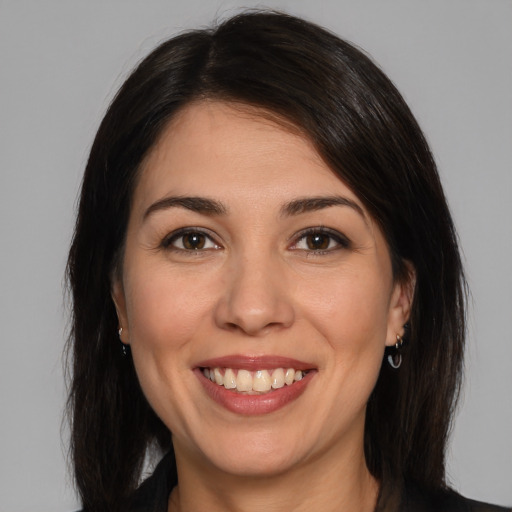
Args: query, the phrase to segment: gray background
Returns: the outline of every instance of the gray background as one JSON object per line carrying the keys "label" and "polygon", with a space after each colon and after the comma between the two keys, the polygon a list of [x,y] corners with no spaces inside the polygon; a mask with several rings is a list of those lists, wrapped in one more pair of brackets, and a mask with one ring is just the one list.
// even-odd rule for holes
{"label": "gray background", "polygon": [[[0,511],[70,511],[77,506],[66,466],[66,435],[61,436],[61,420],[65,398],[61,359],[66,328],[66,304],[62,297],[65,257],[72,229],[75,200],[90,143],[107,104],[131,67],[162,39],[182,29],[207,24],[217,16],[233,14],[239,7],[264,6],[252,2],[192,0],[183,1],[145,0],[114,1],[0,0],[0,310],[2,330],[0,368]],[[512,304],[512,148],[512,0],[389,0],[273,1],[264,4],[301,15],[324,25],[367,50],[387,72],[410,103],[433,148],[461,238],[473,297],[465,390],[449,453],[449,474],[454,487],[471,497],[512,505],[512,337],[510,331]]]}

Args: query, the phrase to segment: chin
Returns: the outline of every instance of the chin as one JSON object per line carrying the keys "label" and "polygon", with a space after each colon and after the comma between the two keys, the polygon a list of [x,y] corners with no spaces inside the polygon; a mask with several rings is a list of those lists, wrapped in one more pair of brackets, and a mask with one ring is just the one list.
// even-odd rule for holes
{"label": "chin", "polygon": [[215,440],[211,439],[203,448],[202,456],[218,469],[228,474],[249,477],[265,477],[276,476],[293,468],[303,455],[304,446],[302,436],[296,436],[301,441],[295,442],[288,432],[281,434],[275,431],[259,432],[253,431],[237,435],[231,430],[220,436],[215,436]]}
{"label": "chin", "polygon": [[246,451],[241,453],[225,452],[219,460],[213,461],[217,467],[225,473],[237,476],[257,478],[274,477],[289,471],[293,468],[297,461],[297,457],[276,449],[272,454],[262,453],[260,449],[257,453]]}

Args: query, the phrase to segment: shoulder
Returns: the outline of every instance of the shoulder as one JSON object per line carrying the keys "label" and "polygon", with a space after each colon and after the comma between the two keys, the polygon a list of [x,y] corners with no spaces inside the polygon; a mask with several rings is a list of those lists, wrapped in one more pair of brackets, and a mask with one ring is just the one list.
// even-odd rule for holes
{"label": "shoulder", "polygon": [[503,507],[473,500],[464,497],[454,491],[449,489],[432,491],[426,490],[413,485],[407,485],[402,504],[401,512],[501,512],[512,512],[512,508]]}

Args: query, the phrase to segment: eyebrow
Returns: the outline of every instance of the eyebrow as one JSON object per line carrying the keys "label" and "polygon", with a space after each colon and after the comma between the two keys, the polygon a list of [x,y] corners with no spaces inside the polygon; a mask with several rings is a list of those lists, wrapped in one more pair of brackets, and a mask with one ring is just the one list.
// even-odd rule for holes
{"label": "eyebrow", "polygon": [[[143,221],[155,212],[172,208],[182,208],[206,215],[211,216],[226,215],[227,209],[222,202],[212,199],[203,197],[175,196],[169,196],[157,201],[147,208],[143,216]],[[335,206],[345,206],[351,208],[359,214],[366,223],[366,216],[362,208],[355,202],[343,196],[320,196],[314,197],[300,198],[287,203],[280,209],[281,216],[287,217],[324,209]]]}
{"label": "eyebrow", "polygon": [[149,216],[158,211],[176,207],[186,209],[209,216],[223,215],[227,213],[226,207],[220,202],[212,199],[201,197],[173,196],[169,196],[157,201],[147,208],[143,216],[143,220],[146,220]]}
{"label": "eyebrow", "polygon": [[281,209],[281,216],[293,216],[308,212],[315,211],[335,206],[345,206],[353,209],[366,221],[366,216],[362,208],[357,203],[352,200],[342,196],[321,196],[317,197],[300,198],[292,201],[284,205]]}

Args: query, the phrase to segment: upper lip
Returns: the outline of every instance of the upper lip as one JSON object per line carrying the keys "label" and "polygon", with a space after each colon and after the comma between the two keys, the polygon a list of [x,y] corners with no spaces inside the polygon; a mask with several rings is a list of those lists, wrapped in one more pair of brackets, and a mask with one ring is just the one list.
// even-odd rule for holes
{"label": "upper lip", "polygon": [[296,370],[310,370],[316,368],[313,364],[292,358],[274,355],[254,356],[237,355],[229,355],[210,359],[199,362],[195,367],[202,368],[230,368],[243,369],[251,371],[280,368],[292,368]]}

